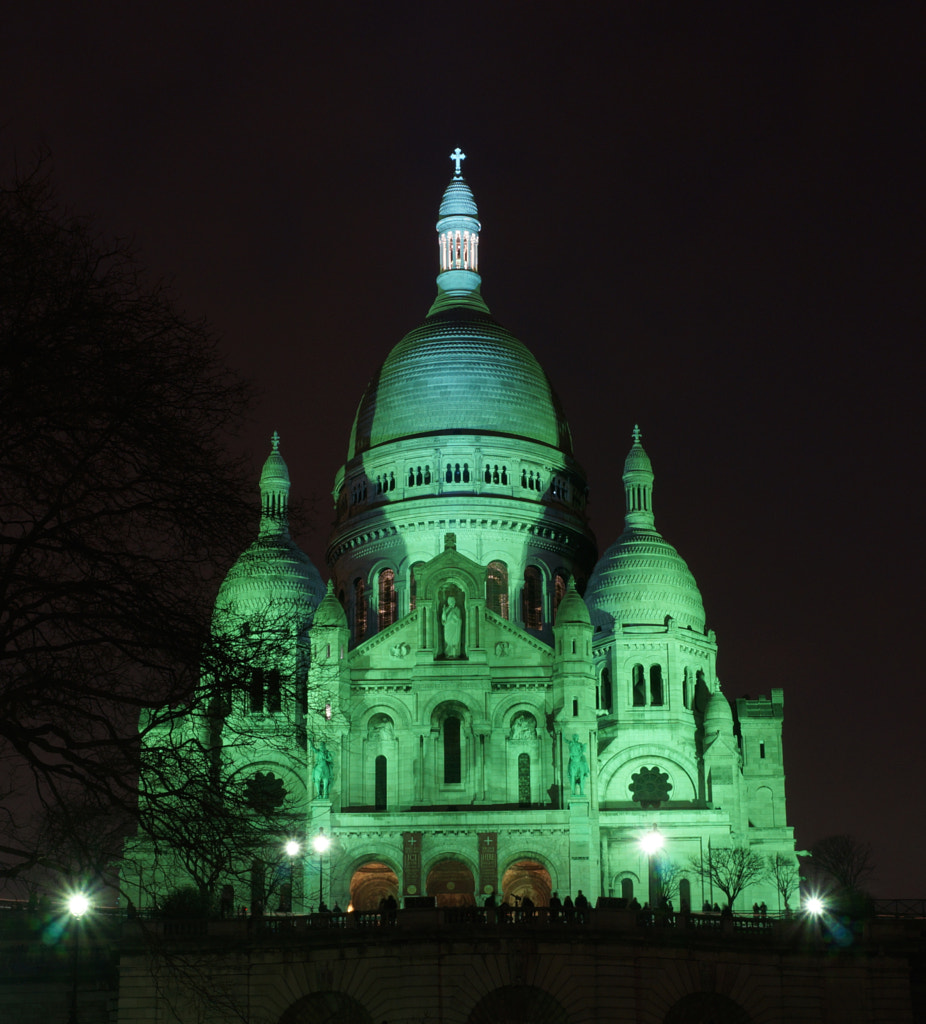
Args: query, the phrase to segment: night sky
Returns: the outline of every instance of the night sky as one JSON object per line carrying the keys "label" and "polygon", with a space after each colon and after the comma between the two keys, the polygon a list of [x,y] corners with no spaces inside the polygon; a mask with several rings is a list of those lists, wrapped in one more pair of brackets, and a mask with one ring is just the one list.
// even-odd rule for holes
{"label": "night sky", "polygon": [[427,314],[437,271],[436,214],[458,144],[480,211],[482,292],[497,319],[528,345],[555,383],[590,483],[592,524],[602,551],[622,530],[621,469],[635,421],[654,464],[656,525],[693,569],[719,642],[719,676],[728,699],[784,687],[788,815],[801,850],[827,834],[849,831],[874,846],[876,896],[924,897],[924,686],[923,399],[926,8],[919,4],[509,4],[113,3],[46,2],[8,6],[0,38],[0,152],[5,176],[49,147],[63,200],[110,235],[132,236],[153,274],[173,279],[184,310],[213,322],[235,367],[256,381],[264,397],[240,439],[258,471],[273,429],[280,431],[296,497],[314,502],[315,527],[297,539],[322,569],[333,482],[364,385],[393,345]]}

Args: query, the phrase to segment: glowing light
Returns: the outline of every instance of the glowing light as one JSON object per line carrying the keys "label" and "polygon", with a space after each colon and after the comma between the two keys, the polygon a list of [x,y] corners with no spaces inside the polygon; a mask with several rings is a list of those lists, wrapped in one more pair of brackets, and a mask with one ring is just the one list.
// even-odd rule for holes
{"label": "glowing light", "polygon": [[646,854],[651,855],[660,851],[665,846],[665,838],[655,827],[650,831],[643,835],[640,840],[640,845],[642,849]]}
{"label": "glowing light", "polygon": [[312,839],[312,845],[315,851],[319,854],[323,854],[330,848],[331,842],[330,838],[323,833],[320,833]]}
{"label": "glowing light", "polygon": [[90,900],[84,893],[74,893],[68,899],[67,904],[70,914],[75,917],[79,918],[90,908]]}
{"label": "glowing light", "polygon": [[825,909],[824,901],[818,897],[813,896],[806,899],[805,904],[805,908],[808,913],[817,916],[823,913]]}
{"label": "glowing light", "polygon": [[287,856],[294,857],[298,855],[301,849],[300,843],[294,839],[290,839],[285,843],[284,850]]}

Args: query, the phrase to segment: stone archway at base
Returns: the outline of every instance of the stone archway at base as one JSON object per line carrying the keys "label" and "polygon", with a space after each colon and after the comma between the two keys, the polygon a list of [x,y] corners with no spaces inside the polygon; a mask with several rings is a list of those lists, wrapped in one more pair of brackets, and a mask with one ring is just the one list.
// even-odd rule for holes
{"label": "stone archway at base", "polygon": [[475,884],[472,872],[466,864],[456,859],[446,859],[435,864],[428,873],[426,883],[426,894],[435,898],[438,907],[475,906]]}
{"label": "stone archway at base", "polygon": [[358,1001],[344,993],[336,992],[321,992],[301,997],[284,1012],[279,1019],[278,1024],[351,1024],[374,1024],[371,1016]]}
{"label": "stone archway at base", "polygon": [[542,989],[526,985],[512,985],[499,988],[489,993],[479,1001],[468,1016],[466,1024],[571,1024],[570,1018],[558,1001]]}
{"label": "stone archway at base", "polygon": [[510,897],[518,897],[519,900],[529,895],[535,906],[548,906],[551,893],[551,879],[548,870],[539,862],[526,858],[510,864],[503,874],[501,887],[503,896],[513,902]]}
{"label": "stone archway at base", "polygon": [[672,1006],[663,1019],[663,1024],[752,1024],[752,1018],[740,1005],[728,997],[718,993],[692,993],[683,997]]}
{"label": "stone archway at base", "polygon": [[383,898],[391,895],[398,899],[398,879],[395,872],[386,863],[370,861],[359,866],[353,873],[350,883],[350,898],[353,909],[359,911],[374,911],[378,909]]}

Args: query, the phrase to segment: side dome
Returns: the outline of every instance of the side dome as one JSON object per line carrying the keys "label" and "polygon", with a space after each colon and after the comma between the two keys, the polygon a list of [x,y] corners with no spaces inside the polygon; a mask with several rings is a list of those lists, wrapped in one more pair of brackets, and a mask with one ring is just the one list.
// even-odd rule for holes
{"label": "side dome", "polygon": [[324,598],[315,613],[312,626],[338,628],[347,628],[348,624],[346,613],[334,594],[333,581],[329,580]]}
{"label": "side dome", "polygon": [[616,625],[662,625],[669,616],[681,627],[705,633],[706,621],[702,599],[693,575],[677,551],[655,529],[652,508],[653,473],[649,459],[641,443],[639,429],[635,426],[633,445],[625,463],[623,476],[627,506],[624,532],[607,550],[594,569],[585,596],[595,628],[610,631]]}
{"label": "side dome", "polygon": [[706,736],[721,733],[728,736],[733,734],[733,718],[731,706],[721,691],[718,690],[711,694],[708,700],[703,719],[703,728]]}
{"label": "side dome", "polygon": [[240,556],[229,571],[219,590],[213,616],[213,626],[219,632],[238,634],[243,626],[259,629],[269,621],[298,633],[306,629],[325,593],[325,586],[315,566],[290,537],[288,525],[288,498],[290,483],[287,467],[279,452],[279,436],[274,433],[271,452],[261,474],[261,517],[258,537]]}
{"label": "side dome", "polygon": [[355,416],[347,459],[386,442],[419,436],[461,433],[499,435],[534,440],[572,455],[572,437],[562,409],[544,370],[525,346],[489,315],[464,306],[446,309],[430,317],[398,342],[366,389]]}
{"label": "side dome", "polygon": [[566,592],[563,597],[556,612],[555,625],[560,626],[567,624],[578,624],[590,626],[591,622],[588,608],[575,586],[574,578],[570,578]]}

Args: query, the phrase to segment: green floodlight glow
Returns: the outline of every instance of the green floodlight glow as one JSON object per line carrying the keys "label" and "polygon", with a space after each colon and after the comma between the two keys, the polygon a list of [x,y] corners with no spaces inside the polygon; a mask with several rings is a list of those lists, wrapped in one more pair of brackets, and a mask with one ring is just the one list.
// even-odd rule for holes
{"label": "green floodlight glow", "polygon": [[652,855],[659,852],[665,846],[665,838],[655,827],[650,831],[643,835],[640,840],[641,849],[648,855]]}
{"label": "green floodlight glow", "polygon": [[90,908],[90,900],[85,894],[77,892],[71,895],[68,899],[67,904],[69,913],[76,918],[80,918]]}
{"label": "green floodlight glow", "polygon": [[810,915],[818,916],[824,912],[825,908],[823,900],[815,896],[807,898],[805,902],[805,909]]}
{"label": "green floodlight glow", "polygon": [[312,845],[315,851],[319,854],[323,854],[328,850],[331,844],[330,837],[321,832],[313,838]]}
{"label": "green floodlight glow", "polygon": [[295,857],[301,852],[301,844],[294,839],[290,839],[285,843],[284,850],[285,854],[290,857]]}

